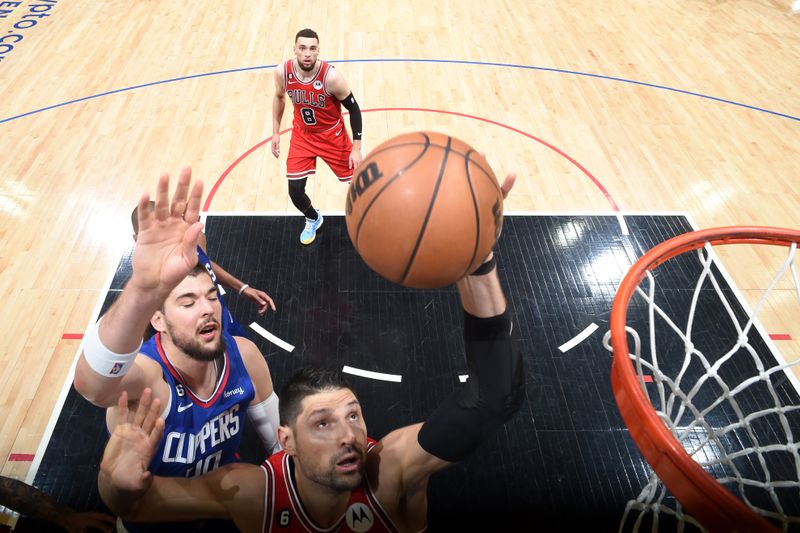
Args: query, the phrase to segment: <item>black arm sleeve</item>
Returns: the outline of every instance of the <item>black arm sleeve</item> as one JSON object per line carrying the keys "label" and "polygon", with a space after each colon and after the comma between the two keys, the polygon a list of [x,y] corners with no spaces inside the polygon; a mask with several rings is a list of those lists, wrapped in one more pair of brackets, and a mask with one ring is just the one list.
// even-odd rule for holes
{"label": "black arm sleeve", "polygon": [[423,425],[418,435],[418,442],[428,453],[450,462],[457,462],[467,457],[489,436],[520,408],[525,392],[525,373],[521,354],[513,349],[510,334],[511,322],[507,312],[491,318],[479,318],[464,312],[464,334],[469,375],[467,383],[445,400],[432,414]]}
{"label": "black arm sleeve", "polygon": [[362,136],[362,118],[360,109],[358,104],[354,97],[352,92],[341,102],[350,114],[350,124],[354,141],[355,140],[361,140]]}

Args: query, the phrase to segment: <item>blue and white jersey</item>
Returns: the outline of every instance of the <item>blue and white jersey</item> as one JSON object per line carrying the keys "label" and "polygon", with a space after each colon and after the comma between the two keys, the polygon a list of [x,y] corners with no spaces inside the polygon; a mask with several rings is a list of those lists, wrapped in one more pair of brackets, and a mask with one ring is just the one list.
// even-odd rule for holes
{"label": "blue and white jersey", "polygon": [[218,370],[219,375],[216,387],[208,399],[200,398],[188,387],[163,350],[160,333],[155,335],[142,345],[141,352],[160,364],[165,381],[170,388],[171,398],[165,420],[164,434],[149,469],[153,474],[172,477],[191,477],[198,476],[224,465],[237,461],[236,455],[244,429],[247,408],[254,398],[255,390],[234,339],[227,331],[222,330],[226,345],[226,349]]}
{"label": "blue and white jersey", "polygon": [[227,306],[222,295],[224,291],[219,283],[216,275],[212,267],[210,259],[198,244],[197,249],[198,261],[203,265],[217,288],[218,297],[222,310],[221,324],[223,329],[234,336],[248,337],[247,333],[241,325],[234,319]]}

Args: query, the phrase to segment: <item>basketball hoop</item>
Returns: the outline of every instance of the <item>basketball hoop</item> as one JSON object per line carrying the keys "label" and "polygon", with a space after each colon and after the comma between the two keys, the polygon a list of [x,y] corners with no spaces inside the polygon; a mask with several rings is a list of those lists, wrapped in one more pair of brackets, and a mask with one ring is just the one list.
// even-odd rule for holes
{"label": "basketball hoop", "polygon": [[[725,227],[687,233],[663,242],[649,251],[633,265],[621,283],[612,306],[610,329],[603,343],[613,351],[612,384],[618,406],[633,439],[655,473],[637,499],[628,502],[620,529],[637,511],[635,530],[641,525],[643,514],[652,513],[653,530],[658,528],[659,514],[671,516],[682,528],[686,523],[713,531],[778,531],[800,526],[800,424],[800,391],[789,367],[800,362],[785,363],[762,336],[753,334],[760,326],[756,319],[776,287],[789,279],[799,301],[800,289],[795,263],[800,231],[765,227]],[[711,246],[730,244],[788,246],[788,254],[751,312],[743,311],[719,278],[723,276]],[[686,310],[656,291],[656,278],[674,275],[665,267],[655,269],[670,260],[679,262],[681,277],[691,268],[694,286],[692,290],[670,291],[678,299],[691,299]],[[712,301],[727,316],[724,321],[701,318]],[[642,341],[630,321],[649,326],[649,336]],[[676,498],[675,508],[669,507],[665,488]],[[699,265],[686,253],[696,249]],[[629,350],[628,333],[634,338],[634,351]],[[720,335],[723,330],[730,332],[725,342]],[[800,321],[800,306],[792,316]],[[629,307],[641,312],[628,316]],[[663,347],[675,347],[671,355]],[[647,279],[650,287],[639,287]],[[683,358],[673,352],[683,350]]]}

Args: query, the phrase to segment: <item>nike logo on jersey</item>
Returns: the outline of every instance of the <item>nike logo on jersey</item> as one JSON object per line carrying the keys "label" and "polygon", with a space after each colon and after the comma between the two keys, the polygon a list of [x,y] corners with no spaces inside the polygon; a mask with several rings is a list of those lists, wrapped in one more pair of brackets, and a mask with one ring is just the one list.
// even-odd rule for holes
{"label": "nike logo on jersey", "polygon": [[342,132],[342,129],[339,130],[339,131],[335,133],[335,136],[339,136]]}
{"label": "nike logo on jersey", "polygon": [[180,413],[192,407],[194,405],[191,403],[183,405],[178,405],[177,410],[178,413]]}

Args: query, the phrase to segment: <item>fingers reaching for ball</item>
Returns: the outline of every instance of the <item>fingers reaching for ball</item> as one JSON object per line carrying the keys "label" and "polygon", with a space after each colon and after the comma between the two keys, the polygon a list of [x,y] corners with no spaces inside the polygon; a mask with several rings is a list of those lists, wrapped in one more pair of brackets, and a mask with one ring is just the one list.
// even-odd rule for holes
{"label": "fingers reaching for ball", "polygon": [[509,173],[506,177],[501,186],[502,196],[503,194],[503,199],[506,199],[510,191],[513,187],[517,177],[516,173]]}
{"label": "fingers reaching for ball", "polygon": [[[501,192],[502,190],[503,199],[506,199],[508,195],[514,184],[517,177],[516,173],[509,173],[506,177],[504,181],[501,185]],[[486,152],[478,152],[485,160],[486,158]]]}

